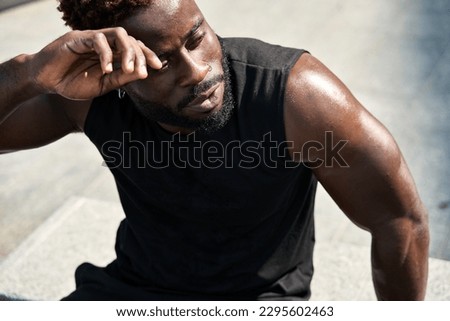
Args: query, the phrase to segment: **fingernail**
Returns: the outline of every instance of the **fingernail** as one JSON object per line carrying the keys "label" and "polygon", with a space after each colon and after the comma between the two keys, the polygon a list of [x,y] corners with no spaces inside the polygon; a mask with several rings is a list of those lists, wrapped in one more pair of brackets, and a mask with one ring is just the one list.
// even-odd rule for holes
{"label": "fingernail", "polygon": [[113,67],[112,63],[108,63],[106,67],[106,72],[112,72],[113,71]]}

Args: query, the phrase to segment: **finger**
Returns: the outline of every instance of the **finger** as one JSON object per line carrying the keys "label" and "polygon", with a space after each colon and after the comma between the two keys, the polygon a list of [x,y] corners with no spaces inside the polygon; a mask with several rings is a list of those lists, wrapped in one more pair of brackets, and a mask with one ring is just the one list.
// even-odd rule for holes
{"label": "finger", "polygon": [[142,49],[139,44],[139,42],[135,40],[134,43],[135,53],[135,69],[134,67],[135,73],[137,73],[142,78],[146,78],[148,74],[147,70],[146,61],[146,57]]}
{"label": "finger", "polygon": [[96,33],[93,38],[92,47],[94,51],[98,54],[101,66],[103,73],[111,73],[113,70],[113,53],[111,48],[104,33]]}
{"label": "finger", "polygon": [[133,73],[136,68],[136,59],[139,54],[140,56],[140,49],[136,44],[136,40],[132,37],[128,35],[125,29],[121,27],[116,28],[110,30],[112,31],[107,35],[111,43],[112,40],[117,53],[120,54],[121,66],[122,70],[128,73]]}
{"label": "finger", "polygon": [[112,72],[113,68],[112,61],[113,63],[113,56],[111,48],[109,44],[106,40],[105,36],[102,32],[82,31],[72,31],[63,36],[63,40],[67,39],[64,48],[68,50],[72,53],[77,55],[81,55],[95,52],[99,57],[101,64],[101,68],[103,73],[107,73]]}
{"label": "finger", "polygon": [[128,55],[124,53],[122,56],[122,67],[125,63],[128,67],[123,70],[127,73],[135,73],[139,78],[143,79],[148,76],[146,58],[141,48],[138,43],[133,37],[129,37],[129,46],[127,51]]}
{"label": "finger", "polygon": [[119,88],[127,84],[137,80],[142,79],[142,77],[138,72],[128,73],[125,72],[121,69],[117,69],[112,72],[113,73],[107,74],[105,74],[103,78],[103,88],[104,92],[108,92],[115,89]]}
{"label": "finger", "polygon": [[137,42],[144,55],[146,60],[145,67],[147,65],[154,69],[159,70],[162,68],[162,63],[158,56],[143,43],[142,41],[138,40]]}

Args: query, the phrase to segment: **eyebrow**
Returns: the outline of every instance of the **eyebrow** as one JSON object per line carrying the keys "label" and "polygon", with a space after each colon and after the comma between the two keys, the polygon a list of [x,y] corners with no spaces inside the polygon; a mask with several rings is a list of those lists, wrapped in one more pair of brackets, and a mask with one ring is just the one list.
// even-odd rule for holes
{"label": "eyebrow", "polygon": [[186,40],[193,36],[195,33],[200,27],[204,22],[204,18],[202,17],[200,18],[199,18],[193,27],[183,38],[185,40]]}
{"label": "eyebrow", "polygon": [[[192,28],[182,37],[184,43],[186,41],[194,35],[204,22],[206,20],[202,17],[200,17],[196,22]],[[170,51],[162,52],[159,55],[158,53],[158,57],[168,57],[176,50],[168,50]]]}

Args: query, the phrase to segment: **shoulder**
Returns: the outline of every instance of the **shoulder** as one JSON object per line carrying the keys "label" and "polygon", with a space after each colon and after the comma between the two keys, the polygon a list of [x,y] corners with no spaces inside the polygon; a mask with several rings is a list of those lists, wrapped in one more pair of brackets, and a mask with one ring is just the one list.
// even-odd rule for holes
{"label": "shoulder", "polygon": [[[357,155],[370,155],[374,160],[379,158],[380,152],[392,151],[396,154],[396,145],[390,134],[386,129],[354,96],[343,82],[322,63],[311,55],[307,54],[301,56],[295,64],[290,73],[288,78],[285,96],[284,116],[286,136],[289,141],[293,141],[295,151],[300,151],[305,145],[311,142],[319,142],[321,147],[327,147],[327,139],[331,134],[335,141],[347,141],[345,152],[348,159],[352,158]],[[325,156],[319,153],[314,153],[315,158]]]}
{"label": "shoulder", "polygon": [[285,97],[285,106],[284,111],[285,115],[286,131],[293,136],[297,137],[301,136],[310,139],[318,132],[337,130],[350,124],[355,125],[366,112],[365,110],[339,78],[335,75],[323,64],[316,58],[308,53],[300,57],[291,70],[287,82]]}
{"label": "shoulder", "polygon": [[335,113],[353,114],[363,112],[362,107],[342,81],[315,57],[309,54],[305,54],[299,58],[291,70],[288,78],[286,92],[285,96],[286,100],[287,112],[299,113],[305,116],[319,116],[322,118],[330,117],[335,118],[340,116]]}

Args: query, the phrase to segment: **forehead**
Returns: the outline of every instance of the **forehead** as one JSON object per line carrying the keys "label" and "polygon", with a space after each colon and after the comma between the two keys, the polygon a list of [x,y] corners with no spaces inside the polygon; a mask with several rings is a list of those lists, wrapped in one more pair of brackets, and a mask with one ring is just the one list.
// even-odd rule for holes
{"label": "forehead", "polygon": [[169,14],[175,14],[178,10],[182,2],[186,2],[188,1],[176,0],[161,0],[159,1],[154,1],[153,4],[154,7],[159,9],[163,10]]}
{"label": "forehead", "polygon": [[203,16],[196,4],[194,0],[155,0],[147,7],[138,10],[131,16],[119,24],[126,29],[129,34],[142,41],[151,48],[155,45],[165,42],[173,42],[181,39]]}

